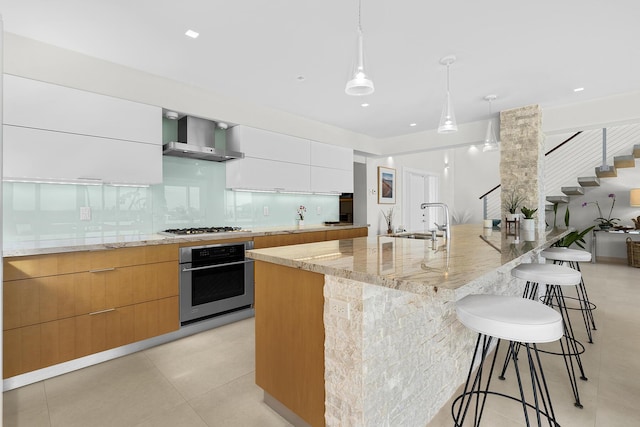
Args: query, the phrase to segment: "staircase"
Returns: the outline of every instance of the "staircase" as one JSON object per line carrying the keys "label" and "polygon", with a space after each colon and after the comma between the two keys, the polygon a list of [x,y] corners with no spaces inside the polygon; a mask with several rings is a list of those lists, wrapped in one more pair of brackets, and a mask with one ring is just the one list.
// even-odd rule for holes
{"label": "staircase", "polygon": [[548,211],[553,211],[553,205],[557,203],[562,204],[569,203],[570,200],[568,196],[575,196],[584,195],[585,191],[584,187],[596,187],[600,186],[600,178],[612,178],[618,176],[618,169],[627,168],[633,168],[637,165],[635,159],[640,157],[640,143],[633,146],[632,154],[626,155],[614,156],[614,164],[606,167],[599,166],[595,168],[595,176],[578,177],[578,186],[561,187],[561,191],[565,196],[547,196],[546,199],[549,204],[544,208]]}
{"label": "staircase", "polygon": [[[629,141],[640,141],[640,125],[634,124],[609,129],[609,143],[603,142],[598,130],[584,132],[576,139],[553,155],[546,158],[549,175],[545,174],[545,189],[560,188],[561,195],[548,195],[545,200],[550,203],[545,206],[546,211],[553,211],[554,204],[565,204],[570,202],[570,196],[581,196],[585,194],[585,187],[599,187],[602,179],[617,177],[619,169],[636,167],[636,158],[640,158],[640,144],[635,144],[629,154]],[[595,167],[594,175],[580,176],[579,166],[584,173],[584,165],[598,163],[598,153],[604,143],[614,153],[613,160],[613,165],[604,165]],[[566,176],[578,175],[577,185],[563,186],[562,183],[566,183]]]}
{"label": "staircase", "polygon": [[[619,169],[636,167],[636,159],[640,158],[640,144],[631,145],[640,140],[640,124],[631,124],[608,129],[609,139],[607,145],[608,149],[613,155],[613,164],[607,167],[597,166],[592,174],[588,172],[589,165],[602,164],[602,131],[597,129],[588,131],[579,132],[551,149],[545,154],[544,189],[560,189],[560,194],[547,193],[545,211],[553,211],[554,204],[568,204],[572,197],[579,197],[585,194],[585,189],[592,187],[599,187],[602,179],[617,177]],[[480,197],[483,203],[484,218],[499,218],[501,210],[500,184]],[[577,177],[577,185],[573,185],[569,180],[573,177]],[[629,155],[629,146],[633,147]]]}

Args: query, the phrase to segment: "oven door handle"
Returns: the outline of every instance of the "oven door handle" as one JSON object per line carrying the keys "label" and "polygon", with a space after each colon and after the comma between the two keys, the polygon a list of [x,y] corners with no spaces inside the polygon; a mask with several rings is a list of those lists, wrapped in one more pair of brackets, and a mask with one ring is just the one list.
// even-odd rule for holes
{"label": "oven door handle", "polygon": [[200,267],[186,268],[182,268],[182,272],[186,272],[202,270],[209,269],[218,268],[228,266],[243,264],[251,263],[255,261],[252,260],[242,260],[244,261],[230,262],[231,263],[217,264]]}

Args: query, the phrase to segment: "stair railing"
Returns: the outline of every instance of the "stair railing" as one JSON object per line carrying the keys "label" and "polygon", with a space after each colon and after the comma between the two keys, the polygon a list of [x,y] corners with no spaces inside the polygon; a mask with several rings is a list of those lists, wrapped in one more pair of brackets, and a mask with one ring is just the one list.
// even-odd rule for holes
{"label": "stair railing", "polygon": [[[501,189],[501,184],[500,183],[479,197],[483,204],[483,219],[496,218],[501,218],[501,205],[500,201],[501,197],[501,193],[497,191]],[[548,156],[574,139],[583,132],[579,131],[574,134],[544,154]],[[604,155],[606,164],[606,147]]]}

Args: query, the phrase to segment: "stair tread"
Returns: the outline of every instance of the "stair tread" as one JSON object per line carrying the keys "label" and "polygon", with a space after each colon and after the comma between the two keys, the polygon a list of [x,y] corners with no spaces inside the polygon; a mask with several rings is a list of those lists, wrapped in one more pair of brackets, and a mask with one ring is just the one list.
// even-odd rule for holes
{"label": "stair tread", "polygon": [[633,148],[633,156],[636,158],[640,158],[640,144],[635,144]]}
{"label": "stair tread", "polygon": [[548,202],[555,203],[569,203],[569,197],[567,196],[547,196],[546,199]]}
{"label": "stair tread", "polygon": [[614,164],[616,168],[630,168],[635,167],[635,157],[632,155],[625,155],[623,156],[615,156],[614,159]]}
{"label": "stair tread", "polygon": [[603,170],[601,166],[600,167],[596,167],[595,170],[596,176],[600,178],[617,177],[617,171],[615,167],[616,166],[610,166],[609,164],[608,170]]}
{"label": "stair tread", "polygon": [[570,186],[568,187],[561,187],[561,191],[566,195],[584,195],[584,189],[580,186]]}
{"label": "stair tread", "polygon": [[579,185],[583,187],[591,187],[600,186],[600,179],[596,176],[590,176],[588,177],[579,177],[578,180]]}

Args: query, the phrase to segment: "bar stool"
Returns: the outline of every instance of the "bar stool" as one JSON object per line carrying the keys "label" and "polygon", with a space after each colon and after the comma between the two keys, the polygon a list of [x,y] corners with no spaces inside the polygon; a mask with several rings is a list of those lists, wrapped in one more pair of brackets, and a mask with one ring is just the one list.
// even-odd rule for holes
{"label": "bar stool", "polygon": [[[472,411],[474,418],[474,426],[479,426],[488,395],[494,395],[520,402],[523,409],[526,425],[530,426],[528,408],[535,409],[537,423],[539,427],[543,417],[547,419],[550,426],[557,426],[548,387],[545,379],[536,344],[557,341],[563,336],[562,318],[558,312],[539,302],[517,297],[498,295],[469,295],[456,302],[457,319],[466,327],[478,333],[478,336],[463,393],[456,398],[452,405],[452,414],[455,427],[462,426],[473,401],[476,405]],[[526,400],[518,363],[514,363],[519,390],[519,397],[509,395],[489,390],[491,380],[500,344],[503,339],[509,341],[508,353],[515,357],[514,343],[520,343],[526,350],[531,381],[533,401]],[[486,386],[482,386],[484,369],[483,362],[497,339],[496,347],[486,382]],[[471,379],[476,359],[480,364],[474,378]]]}
{"label": "bar stool", "polygon": [[[563,265],[565,262],[570,267],[581,271],[579,262],[590,262],[592,258],[591,253],[583,250],[573,249],[565,247],[551,247],[541,252],[541,256],[551,261],[555,264]],[[597,330],[592,311],[596,309],[596,305],[590,302],[587,292],[583,277],[582,276],[580,282],[576,287],[577,297],[570,297],[565,295],[565,299],[574,299],[579,301],[580,308],[568,307],[571,310],[580,310],[582,314],[588,338],[589,343],[593,343],[592,330]]]}
{"label": "bar stool", "polygon": [[[511,270],[512,276],[526,280],[523,298],[538,300],[539,284],[547,285],[542,300],[546,305],[557,307],[562,318],[564,331],[563,336],[559,341],[560,345],[560,351],[540,350],[538,352],[563,356],[570,383],[575,400],[574,406],[583,408],[580,400],[575,371],[576,365],[580,372],[580,380],[587,380],[581,360],[580,354],[584,353],[585,349],[582,343],[575,339],[569,313],[564,299],[562,287],[567,286],[575,286],[581,281],[581,272],[565,266],[553,264],[533,264],[521,264]],[[509,353],[505,360],[500,379],[504,379],[504,374],[511,359]],[[517,357],[518,345],[513,356]]]}

